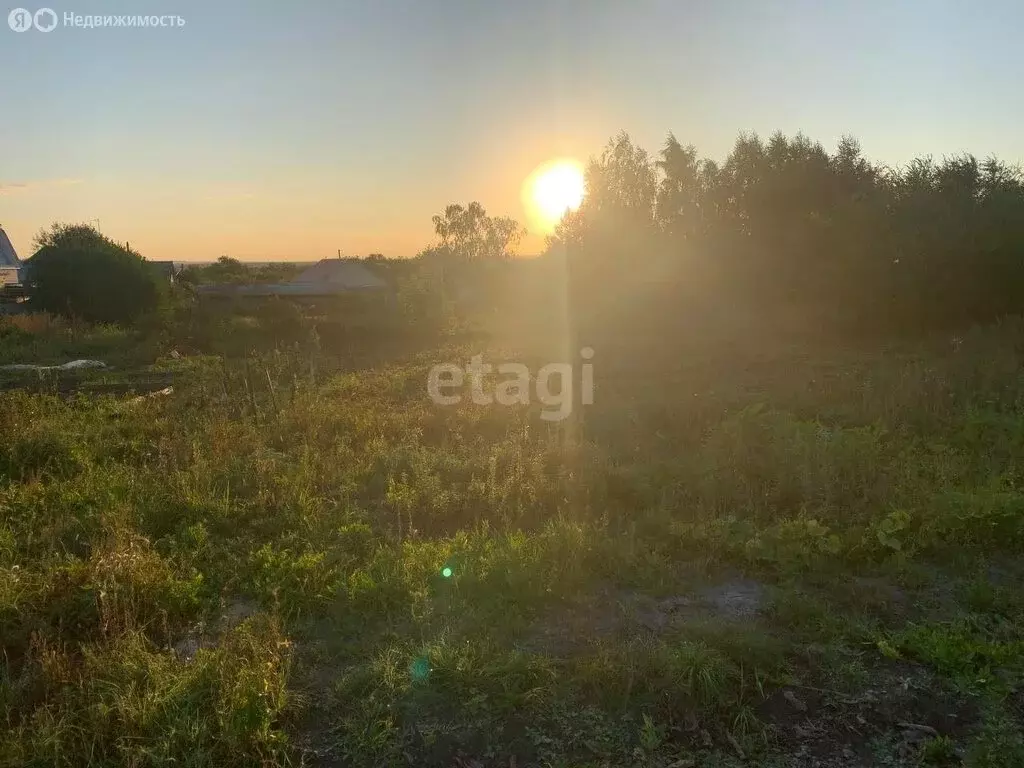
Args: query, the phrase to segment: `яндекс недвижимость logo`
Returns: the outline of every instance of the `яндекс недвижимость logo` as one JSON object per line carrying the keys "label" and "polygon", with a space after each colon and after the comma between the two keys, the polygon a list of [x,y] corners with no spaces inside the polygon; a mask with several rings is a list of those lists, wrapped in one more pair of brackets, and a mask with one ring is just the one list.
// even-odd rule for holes
{"label": "\u044f\u043d\u0434\u0435\u043a\u0441 \u043d\u0435\u0434\u0432\u0438\u0436\u0438\u043c\u043e\u0441\u0442\u044c logo", "polygon": [[43,32],[50,32],[57,26],[58,20],[56,12],[49,8],[41,8],[34,13],[24,8],[15,8],[9,13],[8,22],[11,29],[16,32],[24,32],[34,28]]}
{"label": "\u044f\u043d\u0434\u0435\u043a\u0441 \u043d\u0435\u0434\u0432\u0438\u0436\u0438\u043c\u043e\u0441\u0442\u044c logo", "polygon": [[83,29],[109,27],[183,27],[186,21],[176,14],[156,16],[128,15],[84,15],[65,10],[61,16],[52,8],[41,8],[33,12],[24,8],[15,8],[8,13],[8,25],[14,32],[25,32],[34,29],[43,32],[53,31],[58,25]]}

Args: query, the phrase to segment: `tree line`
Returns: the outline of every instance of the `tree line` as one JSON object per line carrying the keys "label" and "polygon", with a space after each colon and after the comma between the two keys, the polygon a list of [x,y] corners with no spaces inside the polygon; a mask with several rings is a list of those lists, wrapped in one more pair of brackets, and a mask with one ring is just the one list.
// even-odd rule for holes
{"label": "tree line", "polygon": [[[844,137],[832,152],[803,136],[741,134],[722,163],[702,156],[670,134],[661,150],[652,156],[622,132],[588,163],[584,203],[561,221],[548,243],[548,257],[569,253],[575,309],[598,316],[619,297],[614,323],[645,315],[660,321],[686,313],[690,298],[701,293],[768,319],[783,312],[808,326],[845,332],[920,333],[983,323],[1024,310],[1024,173],[994,157],[981,161],[969,153],[936,160],[925,156],[896,169],[869,161],[854,138]],[[57,224],[37,237],[38,252],[28,263],[33,307],[94,321],[130,323],[159,306],[166,292],[139,255],[86,225]],[[489,216],[480,204],[450,205],[432,219],[437,240],[410,262],[373,256],[368,260],[390,275],[415,306],[441,306],[460,296],[473,296],[476,304],[498,293],[491,290],[465,291],[466,279],[499,286],[507,271],[486,269],[488,263],[509,262],[525,230],[512,218]],[[225,257],[210,265],[190,269],[180,276],[183,282],[275,282],[293,277],[296,265],[266,265],[258,269]],[[649,286],[660,285],[657,298]]]}
{"label": "tree line", "polygon": [[1019,169],[993,157],[980,161],[970,153],[936,160],[925,156],[896,169],[866,160],[856,139],[844,136],[833,153],[802,135],[774,134],[766,141],[753,134],[741,134],[723,163],[708,159],[670,134],[660,152],[653,157],[623,133],[613,138],[587,168],[587,195],[580,209],[563,219],[549,245],[568,245],[583,301],[649,261],[659,264],[661,276],[674,281],[706,280],[707,288],[765,313],[783,309],[838,329],[890,332],[932,331],[985,322],[1024,309],[1024,177]]}

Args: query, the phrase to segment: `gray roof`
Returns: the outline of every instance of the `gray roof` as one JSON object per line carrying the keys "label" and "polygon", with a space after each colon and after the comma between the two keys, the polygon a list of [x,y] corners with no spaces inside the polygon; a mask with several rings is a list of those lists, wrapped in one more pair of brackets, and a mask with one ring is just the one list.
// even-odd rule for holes
{"label": "gray roof", "polygon": [[153,273],[163,278],[173,280],[180,271],[180,270],[173,261],[154,261],[146,260],[146,264]]}
{"label": "gray roof", "polygon": [[16,253],[7,234],[0,227],[0,267],[12,267],[17,268],[22,266],[21,262]]}
{"label": "gray roof", "polygon": [[306,269],[290,282],[277,284],[233,285],[211,285],[197,286],[196,291],[203,294],[214,295],[259,296],[324,296],[386,289],[389,285],[362,264],[355,260],[325,259]]}
{"label": "gray roof", "polygon": [[369,269],[355,260],[325,259],[303,271],[291,281],[291,285],[321,285],[333,287],[337,290],[354,290],[383,288],[387,287],[385,282],[379,278]]}

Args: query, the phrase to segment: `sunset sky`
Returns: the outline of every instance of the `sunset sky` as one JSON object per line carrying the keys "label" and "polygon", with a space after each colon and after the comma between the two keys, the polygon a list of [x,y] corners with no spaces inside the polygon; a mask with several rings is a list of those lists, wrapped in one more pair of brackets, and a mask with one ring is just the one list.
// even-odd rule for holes
{"label": "sunset sky", "polygon": [[[320,2],[249,0],[81,0],[70,6],[53,0],[53,10],[78,14],[180,14],[184,28],[58,29],[17,33],[0,26],[0,221],[24,258],[36,231],[54,221],[99,220],[103,232],[154,259],[209,260],[223,254],[254,260],[323,258],[334,254],[412,256],[432,240],[430,217],[451,202],[480,201],[490,213],[523,218],[519,186],[536,166],[555,157],[593,155],[620,129],[653,153],[669,131],[716,159],[725,156],[740,130],[803,132],[831,147],[843,132],[857,135],[868,157],[897,165],[918,153],[947,154],[966,150],[1024,161],[1024,45],[1024,3],[875,0],[824,3],[819,0],[546,0],[324,0]],[[535,235],[520,250],[536,253],[542,241]]]}

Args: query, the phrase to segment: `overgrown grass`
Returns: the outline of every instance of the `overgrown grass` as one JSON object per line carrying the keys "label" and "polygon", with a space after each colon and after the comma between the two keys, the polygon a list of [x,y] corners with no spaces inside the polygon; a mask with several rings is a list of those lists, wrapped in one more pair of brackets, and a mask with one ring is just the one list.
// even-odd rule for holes
{"label": "overgrown grass", "polygon": [[[960,713],[957,728],[930,721],[943,741],[891,745],[894,760],[996,767],[1020,751],[1021,571],[1015,564],[1024,546],[1024,390],[1019,357],[1021,326],[1007,323],[938,349],[795,359],[782,355],[749,371],[735,363],[677,368],[662,381],[596,373],[598,403],[587,411],[579,441],[529,408],[435,407],[424,393],[429,363],[467,350],[448,349],[359,372],[282,349],[242,361],[200,357],[156,363],[176,375],[173,396],[156,398],[0,392],[0,718],[0,761],[13,765],[260,765],[302,763],[451,765],[455,758],[507,765],[726,764],[741,759],[784,766],[806,742],[837,751],[901,732],[897,721],[926,716],[925,702],[940,700]],[[865,690],[888,691],[896,679],[913,679],[890,715],[852,703]],[[858,716],[867,723],[858,743],[841,724]],[[4,348],[33,351],[24,339]]]}
{"label": "overgrown grass", "polygon": [[113,326],[99,326],[79,327],[55,316],[37,313],[28,315],[0,316],[0,365],[27,363],[42,365],[63,363],[73,359],[99,359],[112,362],[128,361],[135,362],[139,351],[138,334]]}

